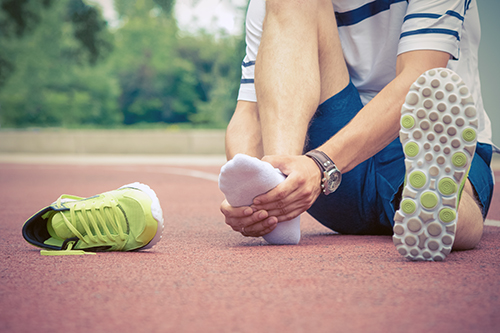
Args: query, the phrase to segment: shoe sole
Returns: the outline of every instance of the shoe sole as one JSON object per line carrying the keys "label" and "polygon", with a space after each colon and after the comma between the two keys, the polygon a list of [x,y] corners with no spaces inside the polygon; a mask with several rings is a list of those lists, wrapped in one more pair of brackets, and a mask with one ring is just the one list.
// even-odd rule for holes
{"label": "shoe sole", "polygon": [[152,201],[151,206],[151,212],[153,217],[157,222],[157,231],[155,235],[151,241],[143,247],[138,249],[147,249],[151,248],[157,244],[161,240],[164,227],[164,223],[163,214],[160,204],[159,200],[157,197],[155,192],[148,185],[136,182],[130,184],[122,186],[120,189],[127,188],[132,188],[140,190],[148,195]]}
{"label": "shoe sole", "polygon": [[412,260],[428,260],[441,261],[450,253],[455,239],[459,199],[476,148],[478,121],[473,99],[463,80],[450,69],[440,68],[428,71],[419,77],[411,87],[401,111],[401,121],[400,140],[404,149],[406,170],[405,183],[399,210],[395,213],[393,241],[399,253]]}

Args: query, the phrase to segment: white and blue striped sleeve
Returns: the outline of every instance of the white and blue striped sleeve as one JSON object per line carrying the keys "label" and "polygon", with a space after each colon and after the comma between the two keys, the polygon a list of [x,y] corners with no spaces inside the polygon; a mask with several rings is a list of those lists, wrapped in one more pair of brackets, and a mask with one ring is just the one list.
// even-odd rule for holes
{"label": "white and blue striped sleeve", "polygon": [[457,59],[459,58],[460,39],[466,11],[471,0],[410,0],[403,24],[398,49],[398,55],[407,52],[417,50],[435,50],[449,53],[452,58]]}
{"label": "white and blue striped sleeve", "polygon": [[246,55],[242,63],[242,75],[240,83],[240,87],[238,96],[238,100],[241,100],[255,102],[257,101],[254,83],[255,62],[262,34],[262,28],[265,15],[265,0],[251,0],[248,7],[246,19]]}

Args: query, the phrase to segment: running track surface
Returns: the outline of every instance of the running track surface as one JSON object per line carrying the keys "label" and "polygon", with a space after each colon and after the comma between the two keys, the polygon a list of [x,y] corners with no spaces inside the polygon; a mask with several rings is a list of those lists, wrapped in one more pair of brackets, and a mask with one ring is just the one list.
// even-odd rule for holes
{"label": "running track surface", "polygon": [[[500,227],[486,226],[482,241],[475,250],[451,253],[445,262],[409,262],[397,253],[389,236],[346,236],[334,234],[307,216],[302,216],[302,240],[298,246],[270,246],[260,239],[244,238],[225,225],[218,207],[223,198],[215,182],[220,166],[110,165],[63,165],[2,163],[0,167],[0,332],[61,332],[65,331],[90,332],[375,332],[500,332]],[[21,235],[21,227],[27,218],[65,193],[88,197],[136,181],[146,183],[156,191],[164,211],[165,225],[162,241],[151,250],[131,253],[103,253],[95,255],[54,257],[41,256],[38,249],[25,242]],[[489,219],[500,221],[500,192],[497,186]]]}

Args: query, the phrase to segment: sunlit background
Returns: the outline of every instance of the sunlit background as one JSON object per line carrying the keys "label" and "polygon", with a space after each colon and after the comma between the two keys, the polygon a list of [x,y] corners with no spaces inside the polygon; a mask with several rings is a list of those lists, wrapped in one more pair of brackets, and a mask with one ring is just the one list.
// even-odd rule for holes
{"label": "sunlit background", "polygon": [[[123,126],[149,127],[174,125],[189,128],[224,128],[234,109],[240,74],[239,65],[244,54],[243,23],[248,0],[51,0],[30,1],[18,14],[20,20],[7,20],[5,11],[14,0],[2,0],[0,35],[0,127],[5,128],[47,127],[92,128],[111,128]],[[484,103],[492,122],[494,143],[500,144],[498,129],[500,125],[500,94],[499,89],[500,67],[498,63],[500,22],[497,17],[500,10],[500,0],[477,0],[482,24],[482,41],[480,51],[480,68]]]}

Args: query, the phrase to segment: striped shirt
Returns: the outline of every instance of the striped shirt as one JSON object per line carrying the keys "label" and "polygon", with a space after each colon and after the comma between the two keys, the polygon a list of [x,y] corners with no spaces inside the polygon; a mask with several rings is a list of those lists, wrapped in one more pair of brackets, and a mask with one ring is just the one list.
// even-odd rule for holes
{"label": "striped shirt", "polygon": [[[447,67],[458,73],[470,89],[476,104],[479,118],[478,141],[491,144],[491,123],[484,109],[481,94],[478,66],[478,50],[480,38],[480,26],[476,0],[332,0],[339,30],[339,34],[346,63],[353,83],[359,91],[363,104],[367,103],[391,81],[395,78],[397,55],[416,50],[435,50],[450,53],[450,58]],[[255,62],[262,32],[262,27],[265,14],[265,0],[251,0],[248,7],[246,22],[246,55],[242,63],[242,76],[238,100],[256,101],[254,82]]]}

